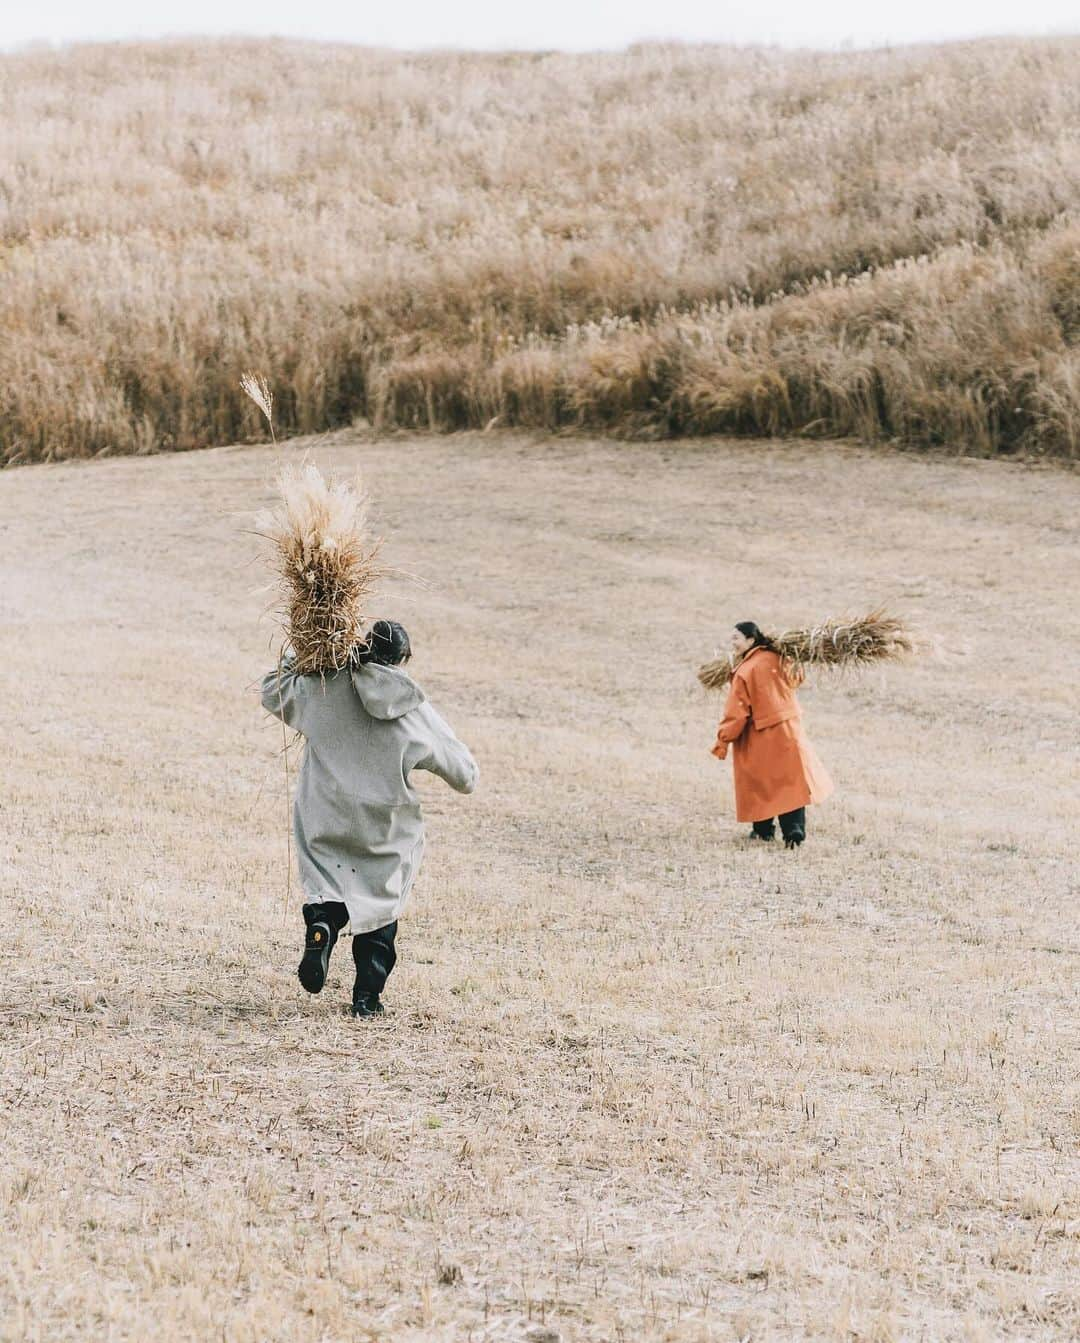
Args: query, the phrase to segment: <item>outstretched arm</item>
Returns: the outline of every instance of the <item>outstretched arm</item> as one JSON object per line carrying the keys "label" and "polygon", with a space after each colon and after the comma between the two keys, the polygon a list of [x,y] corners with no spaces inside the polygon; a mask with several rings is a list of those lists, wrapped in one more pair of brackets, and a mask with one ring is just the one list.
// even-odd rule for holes
{"label": "outstretched arm", "polygon": [[718,728],[717,737],[711,753],[721,760],[726,757],[728,746],[738,738],[746,727],[751,715],[751,707],[742,678],[737,677],[732,680],[723,717]]}
{"label": "outstretched arm", "polygon": [[456,791],[466,794],[474,792],[479,776],[478,767],[467,747],[457,738],[448,725],[429,703],[425,702],[420,709],[428,735],[428,749],[426,755],[418,761],[416,767],[430,771],[442,779]]}

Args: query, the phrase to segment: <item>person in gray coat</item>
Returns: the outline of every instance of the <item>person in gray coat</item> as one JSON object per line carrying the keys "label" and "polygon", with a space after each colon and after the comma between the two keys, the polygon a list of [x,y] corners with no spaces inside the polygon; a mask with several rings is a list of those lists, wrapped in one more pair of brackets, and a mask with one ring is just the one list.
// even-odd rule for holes
{"label": "person in gray coat", "polygon": [[419,869],[424,850],[424,825],[420,801],[409,780],[413,769],[429,770],[462,794],[474,791],[479,771],[471,755],[401,667],[412,656],[407,632],[398,623],[379,619],[346,668],[326,676],[297,674],[292,657],[267,674],[262,683],[262,706],[304,736],[306,744],[294,801],[293,823],[304,902],[305,949],[297,971],[302,986],[313,995],[323,989],[333,946],[346,925],[350,926],[355,973],[353,1015],[370,1016],[383,1012],[380,996],[396,960],[396,924]]}

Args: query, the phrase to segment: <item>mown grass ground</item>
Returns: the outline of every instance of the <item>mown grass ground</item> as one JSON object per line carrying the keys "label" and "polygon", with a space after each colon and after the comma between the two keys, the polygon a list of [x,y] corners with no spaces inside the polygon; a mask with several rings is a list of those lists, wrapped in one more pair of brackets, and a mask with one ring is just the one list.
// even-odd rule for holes
{"label": "mown grass ground", "polygon": [[[275,464],[301,450],[250,449],[26,469],[0,476],[5,758],[2,843],[7,938],[0,1002],[3,1138],[0,1333],[5,1339],[447,1340],[1072,1339],[1080,1332],[1080,1133],[1077,870],[1080,487],[1074,474],[768,442],[633,446],[490,436],[316,444],[322,466],[366,473],[391,561],[425,582],[399,582],[382,605],[412,630],[415,674],[479,757],[484,778],[471,800],[425,783],[431,842],[380,1023],[351,1021],[347,948],[319,999],[297,987],[298,892],[287,909],[281,738],[253,690],[275,653],[249,514],[268,499]],[[742,617],[780,625],[885,601],[939,636],[940,659],[805,692],[808,731],[838,784],[799,854],[750,844],[732,819],[728,769],[707,754],[719,706],[693,687],[693,669]]]}

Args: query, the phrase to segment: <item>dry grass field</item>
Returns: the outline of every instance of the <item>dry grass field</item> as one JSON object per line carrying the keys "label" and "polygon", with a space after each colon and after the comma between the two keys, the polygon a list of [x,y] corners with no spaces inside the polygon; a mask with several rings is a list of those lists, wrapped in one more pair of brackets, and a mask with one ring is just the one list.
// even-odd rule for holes
{"label": "dry grass field", "polygon": [[894,439],[975,453],[1080,454],[1080,36],[835,53],[721,47],[641,46],[622,53],[413,54],[291,42],[167,42],[0,54],[0,463],[198,447],[260,437],[262,428],[237,387],[244,367],[264,371],[279,394],[279,428],[292,435],[357,424],[440,429],[518,425],[661,438],[715,433]]}
{"label": "dry grass field", "polygon": [[[0,1334],[5,1340],[450,1341],[1073,1340],[1080,1334],[1080,922],[1077,894],[1080,481],[1067,472],[791,443],[612,444],[483,435],[371,442],[341,434],[313,447],[324,468],[365,471],[392,562],[426,582],[399,582],[383,604],[413,631],[416,675],[480,758],[482,787],[471,799],[425,784],[431,840],[381,1022],[350,1020],[348,950],[339,950],[324,995],[310,1000],[297,986],[298,894],[285,909],[285,805],[278,727],[260,711],[254,683],[274,658],[255,540],[243,530],[289,450],[249,449],[29,468],[0,476],[5,956],[1,992]],[[718,707],[693,686],[693,670],[739,617],[784,624],[884,599],[941,638],[941,659],[803,693],[810,735],[839,785],[798,854],[751,844],[731,818],[730,775],[708,754]]]}

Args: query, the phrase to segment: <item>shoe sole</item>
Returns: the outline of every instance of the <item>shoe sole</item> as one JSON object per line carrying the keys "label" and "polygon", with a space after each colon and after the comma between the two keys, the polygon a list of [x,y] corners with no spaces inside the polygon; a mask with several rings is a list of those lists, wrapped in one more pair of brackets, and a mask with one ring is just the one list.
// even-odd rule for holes
{"label": "shoe sole", "polygon": [[297,971],[299,980],[303,988],[310,994],[318,994],[325,984],[327,974],[330,944],[330,931],[328,925],[317,922],[307,929],[304,953]]}

